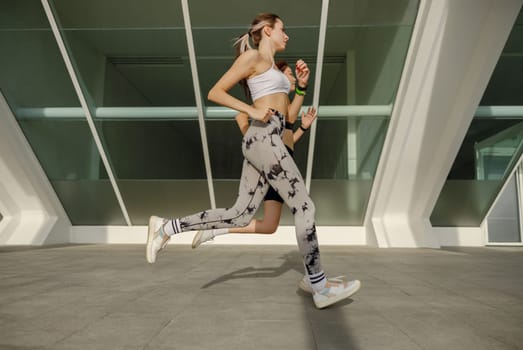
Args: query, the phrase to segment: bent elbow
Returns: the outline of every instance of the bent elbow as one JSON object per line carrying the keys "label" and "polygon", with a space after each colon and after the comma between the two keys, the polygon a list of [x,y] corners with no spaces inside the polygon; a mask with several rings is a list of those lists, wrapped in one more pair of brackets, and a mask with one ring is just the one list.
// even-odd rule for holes
{"label": "bent elbow", "polygon": [[218,88],[215,86],[211,88],[208,93],[208,100],[213,101],[211,102],[219,103],[220,97],[222,95],[221,93],[222,91]]}
{"label": "bent elbow", "polygon": [[207,97],[208,100],[214,102],[215,100],[215,94],[216,96],[214,89],[215,88],[211,88],[211,90],[209,90]]}

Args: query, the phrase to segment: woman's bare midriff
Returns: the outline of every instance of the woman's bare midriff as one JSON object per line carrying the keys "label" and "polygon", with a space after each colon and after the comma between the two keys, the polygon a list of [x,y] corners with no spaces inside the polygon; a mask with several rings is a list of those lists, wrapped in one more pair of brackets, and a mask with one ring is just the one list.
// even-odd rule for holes
{"label": "woman's bare midriff", "polygon": [[[257,109],[262,109],[271,108],[276,110],[285,115],[286,119],[288,116],[288,108],[290,103],[288,95],[284,93],[276,93],[261,97],[254,102],[254,107]],[[288,147],[293,150],[294,148],[293,135],[292,131],[288,129],[284,129],[283,133],[282,138],[283,143]]]}
{"label": "woman's bare midriff", "polygon": [[274,109],[278,111],[287,117],[288,111],[288,107],[290,103],[289,99],[287,94],[283,93],[275,93],[268,95],[264,96],[256,100],[253,104],[254,108],[264,110],[268,108]]}

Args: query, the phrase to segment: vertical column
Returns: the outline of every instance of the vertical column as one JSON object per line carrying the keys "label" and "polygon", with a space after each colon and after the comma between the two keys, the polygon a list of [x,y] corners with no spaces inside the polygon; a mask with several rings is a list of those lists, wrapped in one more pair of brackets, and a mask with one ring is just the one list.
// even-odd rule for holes
{"label": "vertical column", "polygon": [[[329,0],[323,0],[322,4],[319,35],[315,77],[313,97],[313,104],[317,109],[319,106],[319,98],[321,86],[321,80],[323,64],[324,51],[326,32],[328,14]],[[312,174],[312,170],[314,151],[316,131],[317,123],[313,123],[311,126],[309,143],[307,165],[305,181],[307,190],[310,191],[310,186]]]}
{"label": "vertical column", "polygon": [[392,115],[384,148],[369,204],[366,225],[369,241],[383,247],[439,247],[439,241],[432,229],[429,218],[470,123],[522,4],[522,0],[497,0],[426,1],[422,0]]}
{"label": "vertical column", "polygon": [[212,175],[208,145],[204,118],[203,105],[197,67],[196,56],[194,47],[188,2],[187,0],[181,0],[184,19],[185,29],[191,69],[196,105],[197,107],[199,124],[206,172],[207,177],[211,208],[216,208],[214,190],[212,179]]}
{"label": "vertical column", "polygon": [[[348,174],[349,178],[357,175],[358,171],[358,164],[357,133],[358,123],[354,117],[348,117],[347,122],[347,160]],[[356,104],[356,93],[355,89],[356,85],[356,64],[354,51],[349,51],[346,53],[347,87],[347,105],[352,105]]]}
{"label": "vertical column", "polygon": [[0,151],[0,208],[3,218],[0,222],[0,245],[41,245],[45,243],[68,243],[71,224],[46,175],[32,150],[2,94],[0,93]]}

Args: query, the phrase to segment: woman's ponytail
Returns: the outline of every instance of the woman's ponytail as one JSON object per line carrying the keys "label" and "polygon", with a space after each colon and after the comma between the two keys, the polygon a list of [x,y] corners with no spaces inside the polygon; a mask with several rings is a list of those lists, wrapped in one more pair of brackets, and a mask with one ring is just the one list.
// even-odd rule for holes
{"label": "woman's ponytail", "polygon": [[233,46],[235,47],[237,56],[252,48],[250,41],[251,39],[253,45],[257,48],[262,38],[262,31],[265,26],[269,26],[273,28],[275,23],[279,18],[277,15],[269,13],[259,13],[256,17],[251,24],[250,28],[246,33],[239,37],[235,39]]}
{"label": "woman's ponytail", "polygon": [[240,55],[244,52],[252,48],[249,41],[250,35],[248,31],[247,33],[235,39],[235,41],[233,45],[235,47],[236,51],[236,56]]}

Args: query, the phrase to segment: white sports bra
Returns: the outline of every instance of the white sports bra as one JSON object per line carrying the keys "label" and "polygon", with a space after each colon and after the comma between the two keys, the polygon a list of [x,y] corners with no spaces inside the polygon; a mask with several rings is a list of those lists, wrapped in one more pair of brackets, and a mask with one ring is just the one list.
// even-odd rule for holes
{"label": "white sports bra", "polygon": [[253,102],[260,98],[267,95],[280,92],[287,94],[290,92],[291,84],[288,78],[279,70],[273,66],[266,71],[247,80],[247,84],[249,88]]}

